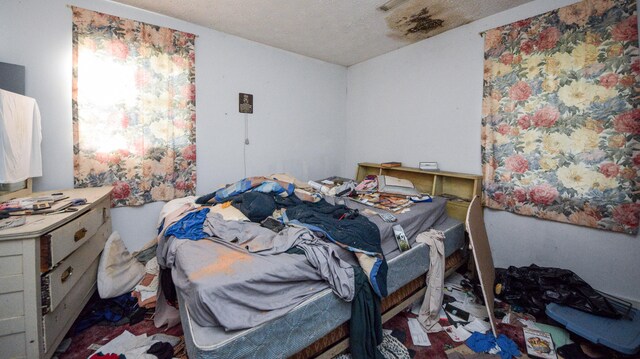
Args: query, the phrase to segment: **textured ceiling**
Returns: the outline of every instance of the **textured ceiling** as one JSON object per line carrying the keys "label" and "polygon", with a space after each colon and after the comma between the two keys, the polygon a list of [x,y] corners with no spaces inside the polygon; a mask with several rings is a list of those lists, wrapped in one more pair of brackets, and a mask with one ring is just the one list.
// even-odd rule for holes
{"label": "textured ceiling", "polygon": [[387,0],[207,0],[114,0],[117,2],[163,14],[275,47],[340,65],[349,66],[456,27],[525,3],[532,0],[409,0],[386,12],[377,9]]}

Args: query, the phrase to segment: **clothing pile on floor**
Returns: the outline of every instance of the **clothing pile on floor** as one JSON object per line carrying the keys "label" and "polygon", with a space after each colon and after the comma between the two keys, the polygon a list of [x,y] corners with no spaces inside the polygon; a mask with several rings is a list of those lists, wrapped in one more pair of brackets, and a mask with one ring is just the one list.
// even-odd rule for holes
{"label": "clothing pile on floor", "polygon": [[72,329],[75,335],[94,325],[113,326],[120,326],[126,324],[135,324],[143,320],[147,311],[146,309],[138,307],[136,298],[132,297],[129,292],[113,298],[99,299],[90,302],[76,321]]}
{"label": "clothing pile on floor", "polygon": [[[157,300],[159,281],[159,268],[156,256],[157,247],[155,240],[148,243],[141,250],[134,253],[129,252],[118,232],[113,232],[107,241],[99,262],[97,284],[99,297],[92,298],[81,313],[69,332],[70,337],[61,346],[68,345],[73,336],[78,335],[94,325],[120,327],[127,324],[131,326],[150,319],[154,312]],[[114,343],[110,342],[95,352],[95,357],[164,358],[171,348],[171,354],[169,358],[173,357],[173,345],[179,341],[178,337],[157,335],[147,338],[146,335],[137,336],[125,331]],[[156,342],[160,342],[159,337],[165,342],[161,348],[159,344],[153,346]],[[152,349],[146,357],[147,351],[141,349]],[[58,350],[64,352],[64,347]]]}
{"label": "clothing pile on floor", "polygon": [[97,282],[100,297],[104,299],[113,298],[128,293],[137,299],[137,305],[141,308],[151,309],[155,307],[158,283],[159,268],[155,252],[157,248],[155,240],[148,243],[139,251],[132,254],[128,251],[124,242],[116,230],[108,239],[100,259]]}
{"label": "clothing pile on floor", "polygon": [[[469,350],[462,355],[460,349],[447,356],[454,358],[494,358],[509,359],[513,357],[520,357],[522,353],[526,353],[526,347],[512,338],[517,338],[512,332],[508,335],[500,334],[496,337],[491,331],[486,308],[483,304],[481,293],[474,292],[475,287],[470,280],[458,273],[453,273],[442,283],[442,296],[441,301],[432,301],[441,304],[437,306],[436,324],[432,321],[425,321],[425,305],[427,301],[415,303],[406,318],[413,348],[432,346],[428,336],[434,336],[442,332],[446,333],[456,346],[462,346]],[[536,322],[525,316],[521,316],[516,312],[512,312],[512,308],[500,306],[506,309],[509,315],[505,315],[505,324],[517,328],[529,324],[533,329]],[[432,310],[427,312],[428,316],[432,315]],[[534,327],[538,329],[542,327]]]}
{"label": "clothing pile on floor", "polygon": [[[479,284],[456,272],[446,279],[443,286],[443,300],[439,315],[439,325],[455,344],[455,348],[446,351],[447,358],[494,358],[509,359],[515,357],[533,357],[550,359],[627,358],[630,353],[620,352],[596,343],[592,338],[583,338],[564,329],[561,324],[546,315],[551,312],[537,310],[547,303],[563,302],[567,306],[581,306],[591,312],[587,314],[595,317],[597,312],[602,320],[617,320],[608,317],[625,315],[618,304],[595,291],[571,271],[555,268],[546,268],[533,265],[528,267],[501,269],[496,269],[496,298],[494,316],[498,318],[497,337],[492,333]],[[411,334],[410,351],[420,351],[420,346],[430,347],[429,336],[437,334],[437,330],[429,331],[424,326],[412,325],[411,321],[417,322],[421,304],[417,302],[404,319]],[[633,325],[635,318],[625,318],[619,325]],[[627,317],[636,311],[627,307]],[[563,297],[553,293],[563,293]],[[615,330],[613,326],[607,330]]]}
{"label": "clothing pile on floor", "polygon": [[555,352],[566,358],[590,358],[581,349],[585,344],[577,345],[572,343],[566,330],[539,323],[549,322],[563,327],[572,332],[572,338],[588,341],[593,345],[608,352],[611,357],[640,354],[640,312],[629,302],[594,289],[574,272],[566,269],[551,267],[541,267],[533,264],[525,267],[496,268],[495,291],[497,298],[514,313],[507,313],[502,320],[509,323],[522,323],[527,351],[537,356],[555,358]]}
{"label": "clothing pile on floor", "polygon": [[604,317],[617,319],[621,317],[611,301],[594,289],[576,274],[569,270],[549,267],[541,267],[534,264],[529,266],[519,268],[512,266],[506,269],[496,268],[496,294],[505,301],[521,307],[527,312],[535,316],[544,316],[547,303],[554,303],[566,305],[585,312]]}
{"label": "clothing pile on floor", "polygon": [[169,359],[174,357],[174,347],[180,342],[180,338],[163,334],[157,334],[150,336],[143,334],[137,336],[125,330],[121,335],[115,338],[97,350],[89,359],[107,358],[122,359],[129,358],[152,359],[156,358],[161,359]]}
{"label": "clothing pile on floor", "polygon": [[143,277],[131,293],[133,297],[137,298],[139,307],[150,309],[156,306],[158,288],[159,278],[159,267],[156,256],[154,257],[145,264],[145,273]]}

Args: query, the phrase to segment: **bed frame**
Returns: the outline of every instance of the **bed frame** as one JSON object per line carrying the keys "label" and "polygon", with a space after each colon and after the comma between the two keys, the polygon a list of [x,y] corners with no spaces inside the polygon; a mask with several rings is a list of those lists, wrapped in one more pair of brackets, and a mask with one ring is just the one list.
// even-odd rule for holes
{"label": "bed frame", "polygon": [[[480,195],[482,176],[478,175],[440,171],[424,171],[417,168],[405,167],[384,168],[381,164],[369,163],[359,163],[356,178],[358,183],[368,175],[387,175],[399,178],[410,180],[420,192],[449,198],[446,209],[449,216],[465,223],[468,209],[474,197]],[[343,324],[309,346],[291,357],[295,359],[309,358],[313,357],[325,359],[331,358],[349,348],[349,321]],[[423,274],[382,300],[381,310],[383,324],[387,321],[419,299],[423,297],[426,290],[426,284]],[[469,256],[468,245],[465,248],[448,257],[445,264],[445,277],[467,263]]]}
{"label": "bed frame", "polygon": [[[457,238],[464,233],[467,241],[458,241],[455,248],[460,248],[456,252],[450,253],[445,262],[445,277],[467,263],[470,256],[468,241],[468,235],[463,232],[467,211],[474,196],[481,192],[481,176],[460,173],[425,171],[415,168],[403,167],[383,168],[380,164],[368,163],[359,163],[356,179],[361,180],[368,175],[388,175],[412,181],[420,192],[447,197],[450,199],[446,208],[448,216],[462,223],[447,228],[458,231]],[[381,301],[382,323],[384,323],[425,295],[426,287],[424,275],[428,268],[424,262],[414,264],[415,259],[400,255],[391,260],[401,259],[404,275],[391,294]],[[305,338],[304,344],[299,342],[289,349],[302,348],[289,358],[331,358],[347,349],[349,345],[349,321],[341,318],[325,324],[317,334],[328,333],[306,347],[302,346],[310,342],[311,338]],[[238,357],[250,355],[249,348],[260,349],[255,345],[246,347],[239,341],[239,347],[231,346],[225,349],[226,343],[219,347],[206,348],[207,344],[201,349],[195,345],[191,324],[183,322],[187,347],[195,357],[209,358],[227,355]],[[240,338],[252,344],[254,340],[261,341],[263,333],[251,332]],[[421,244],[413,247],[411,252],[417,250],[428,256],[428,248]],[[183,320],[189,317],[185,306],[180,306],[180,315]],[[344,304],[339,310],[344,311],[349,309]],[[240,350],[228,353],[224,350]],[[272,330],[279,332],[280,326]],[[286,350],[281,354],[292,352]],[[264,325],[279,325],[273,323]],[[279,318],[275,322],[285,319]],[[305,322],[303,326],[311,323]]]}

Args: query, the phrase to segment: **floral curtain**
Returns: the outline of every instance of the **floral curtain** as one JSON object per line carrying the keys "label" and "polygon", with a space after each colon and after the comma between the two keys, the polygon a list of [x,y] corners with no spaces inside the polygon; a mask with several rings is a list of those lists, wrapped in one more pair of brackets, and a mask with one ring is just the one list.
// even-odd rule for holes
{"label": "floral curtain", "polygon": [[638,79],[640,72],[636,7],[636,0],[592,0],[582,2],[488,31],[485,36],[484,88],[482,114],[482,158],[484,182],[484,201],[488,207],[541,218],[620,232],[637,233],[640,213],[640,196],[638,190],[638,172],[640,168],[640,111],[638,107]]}
{"label": "floral curtain", "polygon": [[195,68],[194,35],[170,29],[79,8],[73,6],[73,99],[74,179],[75,188],[114,185],[112,196],[115,206],[133,206],[155,201],[163,201],[194,194],[196,183],[195,106]]}

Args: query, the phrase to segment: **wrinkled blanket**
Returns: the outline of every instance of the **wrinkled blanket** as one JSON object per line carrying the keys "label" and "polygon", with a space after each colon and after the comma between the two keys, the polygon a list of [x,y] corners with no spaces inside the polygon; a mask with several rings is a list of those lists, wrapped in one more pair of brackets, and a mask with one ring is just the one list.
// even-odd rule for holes
{"label": "wrinkled blanket", "polygon": [[[245,328],[285,314],[296,305],[329,287],[343,299],[348,300],[354,291],[347,284],[353,282],[352,267],[337,259],[342,259],[353,264],[357,263],[352,253],[337,245],[316,239],[301,248],[306,256],[285,253],[270,257],[273,253],[280,253],[303,242],[303,236],[295,235],[296,231],[309,234],[308,229],[293,226],[280,236],[256,223],[233,221],[216,222],[222,219],[212,210],[207,216],[204,230],[208,235],[219,236],[219,239],[181,240],[174,237],[161,237],[158,243],[158,261],[162,267],[171,268],[176,286],[183,294],[195,321],[202,326],[212,326],[221,325],[228,329],[235,328]],[[435,197],[433,203],[416,204],[409,213],[396,214],[398,223],[385,223],[377,216],[369,218],[383,235],[382,247],[385,255],[398,250],[390,226],[401,223],[410,241],[414,241],[415,234],[439,222],[444,214],[445,201]],[[228,312],[226,308],[234,308],[245,313],[237,316]],[[236,263],[228,263],[233,256],[240,256],[246,259]],[[228,267],[213,267],[209,265],[218,262],[227,263]],[[348,202],[348,207],[361,207],[359,203]],[[347,273],[346,278],[335,275],[339,271]],[[290,198],[284,198],[279,198],[279,203]],[[235,304],[227,305],[232,300]]]}
{"label": "wrinkled blanket", "polygon": [[343,205],[332,205],[323,200],[315,203],[303,202],[287,207],[284,213],[285,223],[293,223],[302,225],[316,232],[320,232],[333,242],[352,252],[366,254],[358,256],[358,260],[365,271],[376,294],[380,297],[385,297],[387,293],[386,281],[387,269],[387,264],[382,252],[379,228],[365,217]]}
{"label": "wrinkled blanket", "polygon": [[[338,256],[334,247],[314,236],[307,228],[290,226],[277,233],[252,222],[226,221],[218,213],[209,213],[204,225],[204,230],[210,237],[196,241],[183,240],[172,236],[161,240],[158,253],[159,261],[164,267],[171,268],[174,283],[183,293],[194,320],[202,326],[220,325],[229,330],[249,328],[283,315],[299,303],[329,287],[344,300],[351,301],[355,295],[354,272],[353,267]],[[294,245],[300,248],[305,256],[283,253]]]}
{"label": "wrinkled blanket", "polygon": [[276,256],[255,254],[230,243],[214,238],[207,240],[193,241],[181,240],[170,237],[166,246],[167,265],[172,269],[173,281],[184,297],[193,320],[201,326],[222,326],[228,330],[233,330],[249,328],[286,314],[296,305],[329,287],[320,274],[302,255],[282,253]]}

